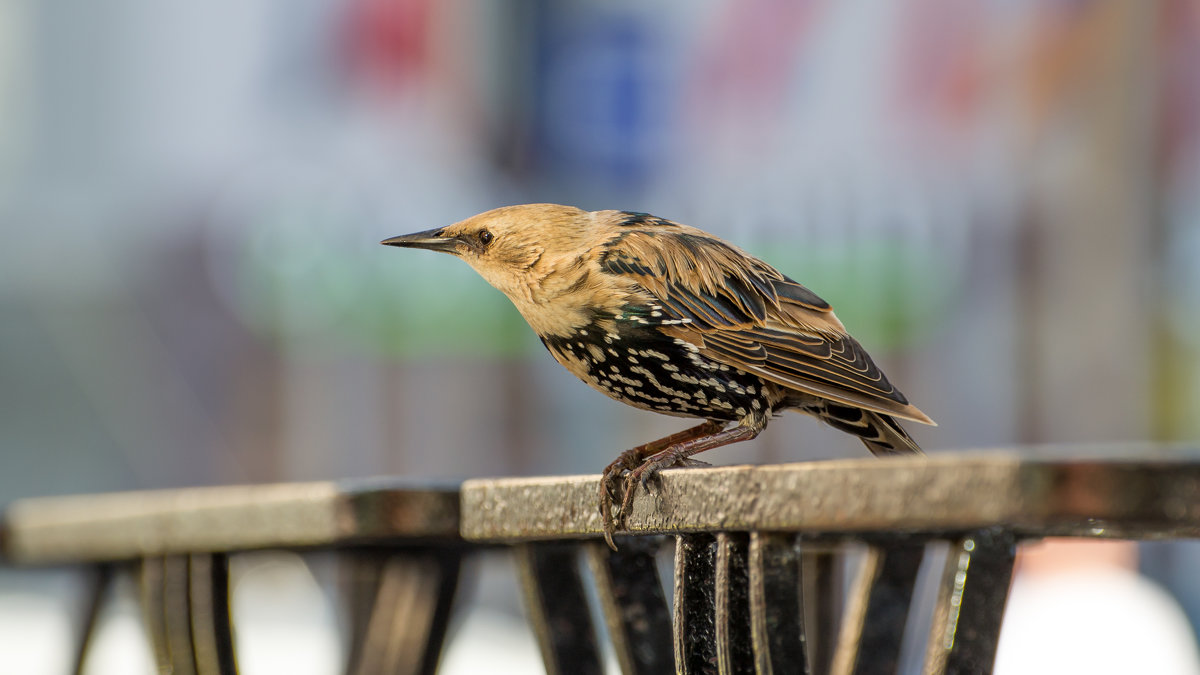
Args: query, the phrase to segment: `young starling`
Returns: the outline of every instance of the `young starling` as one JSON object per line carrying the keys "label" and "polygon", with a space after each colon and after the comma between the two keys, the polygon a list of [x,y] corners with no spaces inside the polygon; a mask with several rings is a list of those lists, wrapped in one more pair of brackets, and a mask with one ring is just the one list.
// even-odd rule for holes
{"label": "young starling", "polygon": [[464,259],[489,283],[507,295],[556,360],[587,384],[628,405],[666,414],[707,420],[698,426],[628,450],[604,470],[600,486],[600,509],[608,544],[628,513],[636,488],[667,466],[700,464],[688,457],[705,450],[757,437],[774,413],[793,408],[858,437],[876,455],[922,452],[896,419],[935,424],[888,381],[821,298],[768,264],[703,231],[643,213],[610,210],[590,212],[562,205],[532,204],[495,209],[442,228],[386,239],[381,244],[443,251]]}

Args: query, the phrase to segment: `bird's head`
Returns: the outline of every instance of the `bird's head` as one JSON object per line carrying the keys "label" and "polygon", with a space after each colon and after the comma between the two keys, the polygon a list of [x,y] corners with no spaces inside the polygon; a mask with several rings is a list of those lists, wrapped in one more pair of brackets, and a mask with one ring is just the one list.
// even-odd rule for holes
{"label": "bird's head", "polygon": [[390,238],[380,242],[385,245],[435,250],[455,255],[471,265],[485,280],[517,302],[544,288],[542,282],[550,271],[579,255],[588,236],[593,214],[573,207],[550,204],[529,204],[495,209],[445,227]]}

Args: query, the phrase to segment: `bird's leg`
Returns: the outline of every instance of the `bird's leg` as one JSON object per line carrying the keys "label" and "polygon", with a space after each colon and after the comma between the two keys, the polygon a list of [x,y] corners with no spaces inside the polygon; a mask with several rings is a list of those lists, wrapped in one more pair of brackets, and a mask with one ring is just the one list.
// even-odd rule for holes
{"label": "bird's leg", "polygon": [[694,454],[722,446],[755,438],[766,426],[766,417],[761,419],[743,420],[733,427],[690,439],[671,444],[659,452],[649,456],[637,467],[625,476],[624,493],[620,509],[622,519],[630,510],[637,485],[645,487],[647,481],[655,477],[662,469],[681,464]]}
{"label": "bird's leg", "polygon": [[612,538],[617,528],[623,524],[626,512],[623,508],[617,516],[620,522],[613,518],[612,507],[619,502],[624,503],[628,500],[620,493],[622,487],[630,483],[622,480],[628,473],[637,469],[649,458],[659,455],[666,448],[699,438],[710,436],[724,427],[726,423],[713,420],[709,420],[701,424],[674,434],[636,447],[625,451],[603,471],[599,489],[599,505],[606,541],[612,549],[616,549]]}

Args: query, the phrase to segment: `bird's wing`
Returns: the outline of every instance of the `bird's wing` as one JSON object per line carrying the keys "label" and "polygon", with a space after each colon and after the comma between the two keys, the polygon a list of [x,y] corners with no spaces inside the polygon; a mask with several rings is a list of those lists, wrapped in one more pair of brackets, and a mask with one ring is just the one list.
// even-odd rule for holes
{"label": "bird's wing", "polygon": [[933,421],[910,403],[885,377],[857,341],[850,337],[827,303],[811,291],[782,274],[768,264],[693,228],[677,226],[651,231],[634,230],[622,233],[607,244],[600,264],[606,272],[627,277],[651,296],[662,316],[656,322],[660,331],[695,345],[703,355],[787,387],[846,404],[933,425]]}

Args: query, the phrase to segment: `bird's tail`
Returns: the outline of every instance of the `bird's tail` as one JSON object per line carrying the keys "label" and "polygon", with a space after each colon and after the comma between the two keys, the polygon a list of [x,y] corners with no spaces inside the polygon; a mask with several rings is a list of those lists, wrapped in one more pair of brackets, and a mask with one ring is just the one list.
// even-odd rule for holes
{"label": "bird's tail", "polygon": [[884,414],[852,407],[822,399],[818,399],[807,403],[801,410],[842,431],[858,436],[872,454],[877,455],[924,454],[920,448],[894,417]]}

